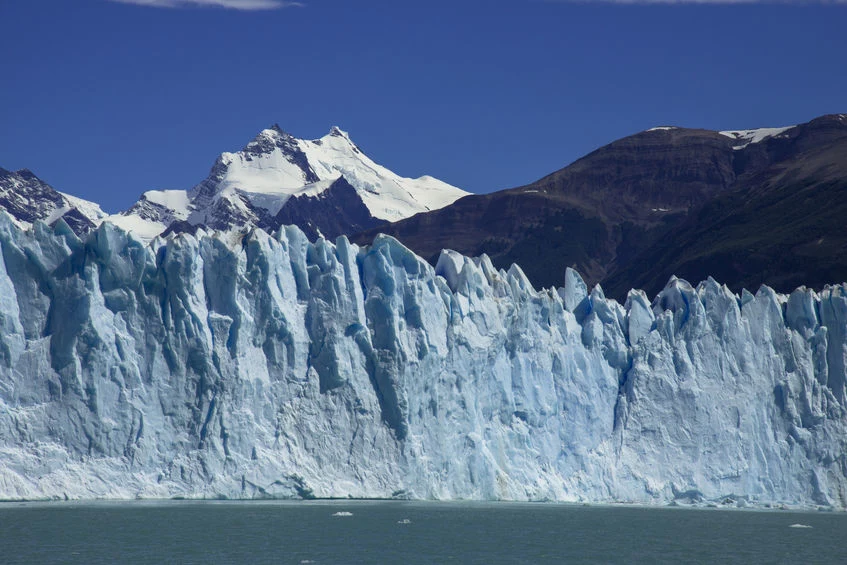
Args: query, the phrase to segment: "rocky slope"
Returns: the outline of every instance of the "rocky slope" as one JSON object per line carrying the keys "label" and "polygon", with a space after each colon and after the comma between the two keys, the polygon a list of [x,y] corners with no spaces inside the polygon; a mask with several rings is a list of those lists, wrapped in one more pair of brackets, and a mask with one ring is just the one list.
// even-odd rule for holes
{"label": "rocky slope", "polygon": [[0,168],[0,209],[5,210],[20,227],[30,227],[36,220],[52,224],[61,217],[77,234],[84,234],[98,225],[107,216],[97,204],[59,192],[26,169],[13,172]]}
{"label": "rocky slope", "polygon": [[468,196],[441,210],[423,214],[355,236],[357,243],[369,243],[378,232],[390,233],[433,263],[443,247],[471,255],[487,253],[498,268],[518,262],[537,286],[560,285],[566,267],[576,267],[591,283],[603,282],[613,296],[623,299],[631,286],[655,293],[674,273],[696,280],[718,274],[735,291],[764,282],[786,292],[799,284],[821,285],[847,279],[847,260],[840,217],[843,188],[847,175],[847,117],[832,114],[795,127],[725,132],[659,127],[619,140],[530,185],[490,194]]}
{"label": "rocky slope", "polygon": [[731,190],[721,193],[693,212],[658,242],[646,248],[607,277],[603,283],[617,296],[632,285],[652,292],[662,287],[670,273],[695,280],[710,275],[732,283],[733,288],[755,288],[765,283],[784,291],[802,285],[818,288],[836,281],[847,280],[847,233],[843,228],[847,210],[847,114],[821,118],[746,148],[736,159],[744,161],[735,166],[742,172]]}

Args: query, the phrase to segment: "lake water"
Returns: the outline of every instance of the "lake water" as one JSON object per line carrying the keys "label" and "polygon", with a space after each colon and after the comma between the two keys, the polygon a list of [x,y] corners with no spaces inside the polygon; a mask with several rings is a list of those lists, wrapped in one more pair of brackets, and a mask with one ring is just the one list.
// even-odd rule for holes
{"label": "lake water", "polygon": [[378,502],[250,502],[8,503],[0,504],[0,563],[50,564],[151,563],[200,564],[358,564],[375,563],[402,564],[673,563],[847,563],[847,514],[841,513],[589,506],[546,504]]}

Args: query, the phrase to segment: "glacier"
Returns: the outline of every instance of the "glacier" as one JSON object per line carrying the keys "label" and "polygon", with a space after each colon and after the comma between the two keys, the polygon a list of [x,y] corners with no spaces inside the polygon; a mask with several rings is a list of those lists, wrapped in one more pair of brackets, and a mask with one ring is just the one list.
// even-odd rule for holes
{"label": "glacier", "polygon": [[81,239],[62,221],[23,229],[0,213],[0,499],[263,498],[349,497],[569,501],[580,502],[790,504],[847,507],[847,372],[847,284],[780,295],[766,287],[737,295],[710,278],[695,287],[674,277],[652,302],[642,291],[631,291],[624,305],[605,297],[599,286],[589,290],[575,271],[567,271],[563,288],[535,290],[518,266],[497,271],[485,256],[473,259],[445,250],[434,268],[387,235],[360,249],[346,239],[309,241],[297,227],[235,235],[200,231],[146,242],[106,221]]}

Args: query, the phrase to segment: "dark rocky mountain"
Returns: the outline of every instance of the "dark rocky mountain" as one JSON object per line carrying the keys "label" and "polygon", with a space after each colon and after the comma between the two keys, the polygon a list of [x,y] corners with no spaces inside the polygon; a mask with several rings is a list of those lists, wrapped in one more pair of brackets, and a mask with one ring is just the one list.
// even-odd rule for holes
{"label": "dark rocky mountain", "polygon": [[311,240],[321,236],[333,240],[341,235],[359,232],[387,224],[386,221],[373,217],[358,195],[355,189],[344,177],[340,177],[325,190],[313,196],[307,195],[291,196],[265,229],[273,231],[284,225],[298,225]]}
{"label": "dark rocky mountain", "polygon": [[626,265],[610,274],[603,283],[610,292],[619,295],[634,285],[653,292],[663,287],[670,272],[692,281],[711,276],[737,290],[742,288],[755,289],[765,283],[780,291],[789,291],[800,285],[816,288],[847,280],[847,115],[823,117],[752,146],[738,154],[739,179],[730,190],[717,195],[690,214],[661,240],[645,248]]}
{"label": "dark rocky mountain", "polygon": [[78,235],[85,233],[94,228],[105,215],[96,204],[62,194],[28,170],[24,169],[13,172],[0,168],[0,209],[5,210],[21,225],[29,225],[40,220],[52,225],[61,218]]}
{"label": "dark rocky mountain", "polygon": [[847,280],[847,236],[841,237],[842,202],[847,178],[847,116],[831,114],[792,128],[730,132],[658,127],[614,142],[529,185],[489,194],[468,196],[441,210],[425,213],[353,237],[357,243],[369,243],[378,231],[393,235],[425,258],[435,260],[443,247],[471,255],[488,254],[499,268],[518,262],[536,286],[561,286],[567,266],[577,268],[589,283],[602,283],[608,294],[621,298],[633,286],[657,293],[672,274],[698,281],[711,274],[736,290],[765,282],[783,291],[803,283],[815,285]]}

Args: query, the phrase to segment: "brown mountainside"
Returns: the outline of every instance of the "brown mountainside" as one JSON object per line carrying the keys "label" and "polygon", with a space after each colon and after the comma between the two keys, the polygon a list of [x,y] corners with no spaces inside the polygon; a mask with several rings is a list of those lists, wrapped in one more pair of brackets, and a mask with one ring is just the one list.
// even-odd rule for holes
{"label": "brown mountainside", "polygon": [[618,140],[531,184],[495,193],[465,197],[448,207],[355,235],[357,243],[369,243],[378,231],[392,235],[432,262],[444,247],[470,255],[488,254],[499,268],[518,262],[536,286],[561,286],[567,266],[576,267],[591,284],[600,282],[610,295],[622,298],[628,288],[640,287],[651,293],[658,291],[672,274],[698,281],[710,275],[738,290],[742,285],[754,288],[763,282],[785,291],[799,284],[815,286],[847,280],[847,231],[843,230],[847,181],[847,115],[828,115],[752,143],[713,131],[678,128],[657,128]]}

